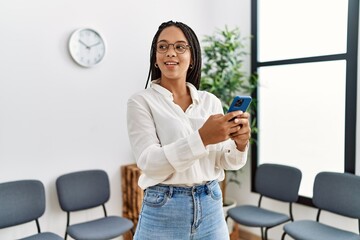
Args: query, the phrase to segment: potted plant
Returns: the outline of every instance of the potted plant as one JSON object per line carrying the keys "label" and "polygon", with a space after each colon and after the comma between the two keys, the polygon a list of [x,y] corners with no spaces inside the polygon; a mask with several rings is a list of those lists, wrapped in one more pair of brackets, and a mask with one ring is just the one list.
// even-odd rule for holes
{"label": "potted plant", "polygon": [[[245,43],[248,38],[241,36],[239,28],[229,29],[226,25],[223,30],[217,29],[213,35],[204,35],[203,60],[204,64],[202,70],[202,74],[200,86],[200,90],[205,90],[217,96],[222,102],[224,113],[226,113],[234,96],[239,95],[252,95],[253,99],[249,109],[250,114],[254,117],[251,118],[251,125],[252,133],[257,133],[255,114],[256,106],[257,100],[253,97],[257,87],[257,74],[248,74],[243,65],[245,57],[249,54],[246,50],[246,45]],[[231,204],[225,199],[226,193],[226,188],[227,184],[232,182],[239,185],[240,183],[236,176],[239,171],[226,171],[225,179],[221,184],[224,200],[223,205]],[[253,143],[254,139],[251,139],[251,143]]]}

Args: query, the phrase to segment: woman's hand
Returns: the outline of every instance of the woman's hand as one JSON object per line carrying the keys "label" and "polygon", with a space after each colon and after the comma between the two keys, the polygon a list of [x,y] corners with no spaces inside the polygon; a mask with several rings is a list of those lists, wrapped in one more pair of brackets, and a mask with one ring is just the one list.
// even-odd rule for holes
{"label": "woman's hand", "polygon": [[199,133],[203,142],[204,146],[211,144],[215,144],[226,140],[230,138],[234,140],[239,150],[242,151],[244,150],[250,138],[249,114],[241,111],[236,111],[225,114],[227,115],[220,114],[211,115],[204,124],[199,130]]}
{"label": "woman's hand", "polygon": [[251,137],[251,130],[249,120],[250,114],[246,112],[239,115],[233,120],[240,128],[237,128],[237,131],[233,132],[230,134],[230,138],[235,141],[238,150],[240,151],[244,151]]}

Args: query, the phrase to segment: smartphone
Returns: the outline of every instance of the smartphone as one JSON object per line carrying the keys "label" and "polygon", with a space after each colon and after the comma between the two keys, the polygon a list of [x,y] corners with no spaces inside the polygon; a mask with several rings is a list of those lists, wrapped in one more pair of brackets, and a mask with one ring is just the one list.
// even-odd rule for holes
{"label": "smartphone", "polygon": [[235,96],[229,108],[228,112],[230,112],[240,110],[243,112],[246,112],[252,100],[251,96]]}

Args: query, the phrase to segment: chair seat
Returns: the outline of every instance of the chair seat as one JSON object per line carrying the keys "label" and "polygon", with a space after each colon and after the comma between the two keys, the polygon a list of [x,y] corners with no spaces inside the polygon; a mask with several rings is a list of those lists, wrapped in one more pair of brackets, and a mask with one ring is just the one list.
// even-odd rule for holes
{"label": "chair seat", "polygon": [[36,234],[28,237],[19,239],[20,240],[63,240],[63,238],[53,233],[48,232],[44,232],[42,233]]}
{"label": "chair seat", "polygon": [[284,214],[279,213],[275,212],[265,209],[250,205],[243,205],[245,206],[240,206],[229,209],[227,213],[229,217],[230,217],[235,221],[240,224],[251,227],[272,227],[288,221],[290,220],[290,217]]}
{"label": "chair seat", "polygon": [[67,231],[70,236],[75,239],[97,240],[102,239],[102,240],[115,238],[130,230],[133,226],[133,222],[128,219],[116,216],[107,217],[83,223],[75,224],[68,227]]}
{"label": "chair seat", "polygon": [[307,220],[299,220],[294,222],[284,225],[284,229],[288,235],[296,239],[317,240],[360,240],[360,236],[352,232],[342,230],[320,223],[315,221]]}

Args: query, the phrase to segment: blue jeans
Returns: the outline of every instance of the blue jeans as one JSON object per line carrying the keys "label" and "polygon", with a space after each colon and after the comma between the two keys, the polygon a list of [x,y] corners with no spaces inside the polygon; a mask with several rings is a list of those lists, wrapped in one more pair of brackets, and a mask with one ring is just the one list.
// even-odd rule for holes
{"label": "blue jeans", "polygon": [[178,187],[163,185],[161,184],[147,188],[145,191],[142,208],[134,238],[134,240],[229,240],[229,232],[225,220],[222,205],[222,193],[217,181],[212,181],[205,184],[192,187]]}

